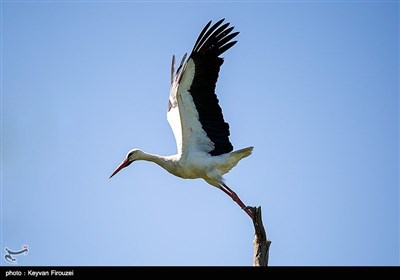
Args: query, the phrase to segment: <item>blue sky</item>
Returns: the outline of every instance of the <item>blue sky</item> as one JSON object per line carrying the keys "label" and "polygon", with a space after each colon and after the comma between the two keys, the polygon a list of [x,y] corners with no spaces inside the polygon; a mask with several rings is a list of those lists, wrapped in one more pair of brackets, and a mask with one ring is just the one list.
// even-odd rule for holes
{"label": "blue sky", "polygon": [[236,149],[254,145],[254,154],[239,163],[226,177],[227,184],[250,206],[262,206],[264,224],[271,244],[269,265],[399,265],[399,1],[340,1],[202,2],[56,1],[1,1],[1,237],[2,265],[7,265],[3,256],[5,247],[16,250],[28,244],[29,254],[18,257],[18,265],[122,265],[145,266],[160,265],[243,266],[252,265],[254,228],[248,216],[225,194],[200,180],[185,180],[174,177],[157,166],[146,162],[137,162],[110,180],[109,176],[130,149],[137,147],[149,152],[165,155],[176,153],[174,137],[166,120],[171,56],[189,52],[203,26],[210,20],[225,18],[240,32],[237,44],[226,53],[216,90],[226,119],[231,125],[231,141]]}

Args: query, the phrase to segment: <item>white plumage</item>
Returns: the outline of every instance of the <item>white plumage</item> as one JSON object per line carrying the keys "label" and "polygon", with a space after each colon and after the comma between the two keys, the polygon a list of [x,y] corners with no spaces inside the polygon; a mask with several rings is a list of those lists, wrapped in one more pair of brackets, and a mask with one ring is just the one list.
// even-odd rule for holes
{"label": "white plumage", "polygon": [[229,125],[224,120],[221,108],[215,92],[215,87],[223,60],[220,55],[234,45],[237,41],[231,41],[239,32],[231,33],[234,27],[229,27],[229,22],[222,25],[223,19],[211,26],[211,20],[202,30],[188,59],[185,54],[176,72],[174,66],[176,57],[172,57],[170,94],[168,105],[167,119],[173,131],[177,147],[177,155],[163,156],[147,153],[137,149],[130,150],[125,159],[112,174],[110,178],[136,160],[145,160],[153,162],[159,165],[175,176],[187,179],[201,178],[211,185],[220,189],[230,196],[253,219],[252,212],[224,182],[223,175],[227,173],[243,158],[251,154],[253,147],[233,151],[233,147],[229,140]]}

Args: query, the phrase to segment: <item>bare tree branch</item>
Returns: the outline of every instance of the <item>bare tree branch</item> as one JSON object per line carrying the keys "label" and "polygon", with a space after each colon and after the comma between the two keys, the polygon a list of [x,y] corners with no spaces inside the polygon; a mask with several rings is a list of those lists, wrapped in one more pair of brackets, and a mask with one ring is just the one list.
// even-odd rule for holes
{"label": "bare tree branch", "polygon": [[257,207],[253,207],[252,210],[254,218],[253,222],[255,230],[255,235],[253,243],[254,247],[253,266],[268,266],[269,253],[269,249],[271,242],[267,237],[262,221],[261,206]]}

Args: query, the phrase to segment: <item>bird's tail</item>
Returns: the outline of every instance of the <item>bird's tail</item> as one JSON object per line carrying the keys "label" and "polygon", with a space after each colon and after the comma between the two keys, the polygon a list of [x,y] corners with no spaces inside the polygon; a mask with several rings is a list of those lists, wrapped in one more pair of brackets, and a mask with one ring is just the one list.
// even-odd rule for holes
{"label": "bird's tail", "polygon": [[253,149],[254,147],[252,146],[250,147],[249,147],[235,151],[231,153],[233,156],[238,158],[238,161],[242,159],[243,158],[247,157],[252,154]]}
{"label": "bird's tail", "polygon": [[229,159],[224,166],[220,166],[222,167],[221,170],[223,173],[224,174],[228,172],[235,166],[236,166],[238,162],[242,159],[251,155],[253,149],[252,145],[251,147],[249,147],[242,149],[229,153]]}

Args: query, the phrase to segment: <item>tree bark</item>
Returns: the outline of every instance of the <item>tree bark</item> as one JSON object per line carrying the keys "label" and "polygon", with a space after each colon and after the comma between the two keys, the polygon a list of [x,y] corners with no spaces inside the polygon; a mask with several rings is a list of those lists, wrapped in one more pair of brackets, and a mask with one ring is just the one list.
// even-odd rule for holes
{"label": "tree bark", "polygon": [[253,266],[268,266],[269,253],[269,249],[271,242],[267,237],[262,221],[261,206],[257,207],[253,207],[252,210],[254,217],[253,222],[255,230],[255,235],[253,243],[254,247]]}

